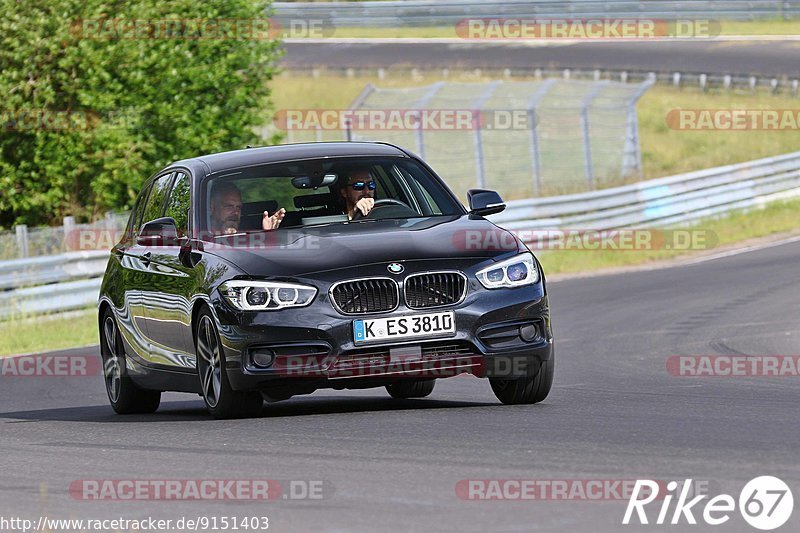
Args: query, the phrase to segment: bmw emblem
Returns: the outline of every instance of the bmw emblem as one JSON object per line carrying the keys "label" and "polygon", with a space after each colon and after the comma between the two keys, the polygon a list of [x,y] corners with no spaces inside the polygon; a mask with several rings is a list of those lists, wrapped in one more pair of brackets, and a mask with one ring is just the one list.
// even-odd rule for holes
{"label": "bmw emblem", "polygon": [[403,272],[404,270],[404,266],[399,263],[390,263],[387,268],[390,273],[395,274],[399,274]]}

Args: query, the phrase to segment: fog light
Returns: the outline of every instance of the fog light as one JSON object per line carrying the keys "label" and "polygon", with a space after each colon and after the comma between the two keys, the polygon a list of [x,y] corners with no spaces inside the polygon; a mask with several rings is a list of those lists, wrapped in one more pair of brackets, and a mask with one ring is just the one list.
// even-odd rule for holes
{"label": "fog light", "polygon": [[274,362],[275,358],[275,354],[272,350],[266,349],[259,349],[252,352],[252,359],[255,365],[262,368],[266,368],[271,366]]}
{"label": "fog light", "polygon": [[533,324],[528,324],[520,327],[519,332],[520,337],[526,342],[530,342],[534,340],[538,337],[538,332],[537,327]]}

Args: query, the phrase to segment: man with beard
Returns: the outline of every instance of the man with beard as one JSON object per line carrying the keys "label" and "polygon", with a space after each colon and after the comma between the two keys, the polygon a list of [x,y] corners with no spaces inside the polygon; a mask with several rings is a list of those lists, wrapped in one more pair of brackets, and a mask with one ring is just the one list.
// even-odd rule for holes
{"label": "man with beard", "polygon": [[341,180],[341,185],[339,189],[339,194],[344,203],[344,212],[351,221],[357,209],[363,216],[367,216],[374,206],[375,201],[374,199],[376,186],[376,182],[367,168],[355,167],[344,172],[345,179]]}
{"label": "man with beard", "polygon": [[[238,232],[241,216],[242,204],[241,192],[235,185],[229,182],[222,182],[214,186],[210,205],[211,231],[213,235],[233,234]],[[262,224],[262,230],[272,230],[278,228],[286,213],[285,209],[281,208],[270,216],[266,210],[263,215]]]}

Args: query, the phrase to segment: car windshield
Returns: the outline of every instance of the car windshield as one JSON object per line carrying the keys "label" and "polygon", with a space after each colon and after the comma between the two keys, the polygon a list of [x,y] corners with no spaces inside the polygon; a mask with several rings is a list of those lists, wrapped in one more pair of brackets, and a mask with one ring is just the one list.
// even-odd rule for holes
{"label": "car windshield", "polygon": [[[202,214],[202,233],[208,241],[222,236],[263,230],[265,216],[282,216],[278,229],[296,228],[313,225],[346,223],[380,219],[405,219],[422,217],[462,215],[465,211],[449,190],[419,164],[406,158],[327,158],[288,162],[227,170],[207,180],[204,184]],[[366,204],[367,214],[362,208]]]}

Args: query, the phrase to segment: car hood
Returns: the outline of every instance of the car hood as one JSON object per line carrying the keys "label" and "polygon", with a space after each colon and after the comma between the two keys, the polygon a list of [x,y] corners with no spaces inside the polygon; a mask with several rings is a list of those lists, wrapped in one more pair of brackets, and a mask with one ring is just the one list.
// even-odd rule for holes
{"label": "car hood", "polygon": [[206,252],[216,255],[232,263],[243,272],[252,276],[300,276],[337,269],[355,268],[361,265],[428,259],[490,258],[518,250],[517,240],[509,231],[499,228],[482,217],[464,215],[408,219],[372,220],[345,224],[340,223],[226,237],[214,244],[206,246]]}

